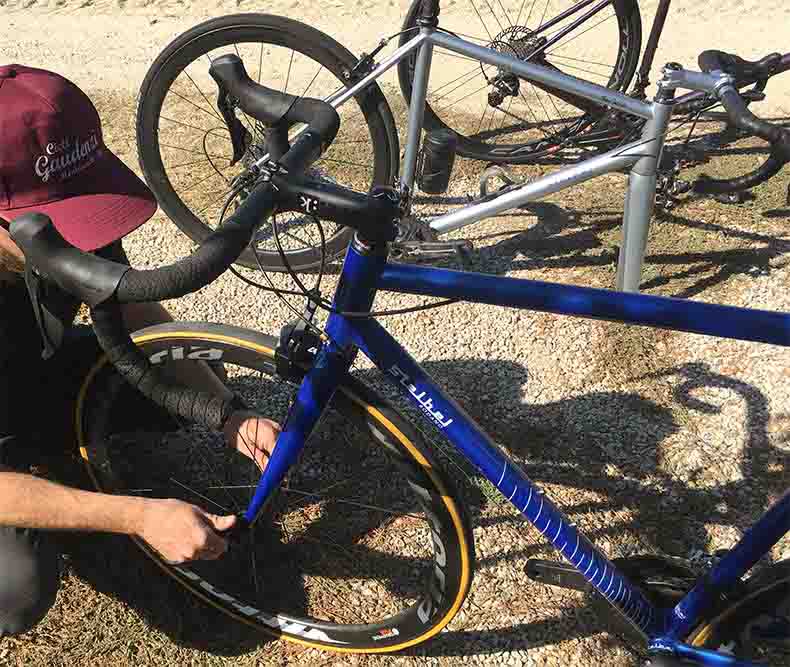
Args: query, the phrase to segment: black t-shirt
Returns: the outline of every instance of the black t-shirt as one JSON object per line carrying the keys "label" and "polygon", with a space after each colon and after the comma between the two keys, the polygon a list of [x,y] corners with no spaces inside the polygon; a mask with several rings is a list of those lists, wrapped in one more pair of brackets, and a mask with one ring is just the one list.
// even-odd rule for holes
{"label": "black t-shirt", "polygon": [[[98,356],[98,347],[93,341],[73,347],[83,356],[90,355],[93,359],[80,359],[68,354],[59,353],[49,360],[42,360],[44,344],[24,282],[21,277],[13,282],[0,282],[0,438],[11,435],[23,440],[43,443],[53,438],[63,440],[54,431],[69,427],[67,423],[60,423],[59,414],[69,415],[65,404],[76,390],[74,382]],[[78,301],[55,286],[45,284],[43,298],[49,310],[64,322],[73,322],[80,305]],[[98,255],[124,263],[128,262],[120,241],[96,252]]]}

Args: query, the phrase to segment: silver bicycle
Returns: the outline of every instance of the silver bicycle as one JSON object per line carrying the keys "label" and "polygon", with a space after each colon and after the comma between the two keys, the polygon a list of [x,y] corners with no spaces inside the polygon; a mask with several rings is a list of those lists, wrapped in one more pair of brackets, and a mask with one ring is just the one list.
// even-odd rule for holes
{"label": "silver bicycle", "polygon": [[[335,41],[310,27],[289,19],[256,14],[223,17],[197,26],[171,43],[152,66],[142,86],[138,114],[138,143],[143,171],[166,213],[194,240],[199,242],[249,194],[251,181],[263,166],[285,153],[303,125],[264,124],[242,112],[239,100],[219,89],[208,73],[208,65],[223,54],[234,53],[246,64],[253,81],[279,79],[278,91],[294,90],[292,101],[306,95],[325,99],[342,114],[341,132],[331,148],[311,169],[310,178],[359,190],[394,183],[401,201],[400,234],[394,245],[394,256],[435,257],[454,255],[468,249],[467,241],[440,241],[439,236],[610,172],[629,170],[616,287],[628,291],[638,291],[648,229],[654,208],[664,141],[676,103],[716,104],[725,86],[738,96],[741,61],[716,51],[701,55],[703,69],[717,71],[718,77],[684,71],[674,64],[666,67],[655,99],[644,102],[620,91],[629,82],[611,75],[604,85],[577,78],[549,62],[489,44],[483,45],[439,27],[439,0],[423,0],[401,34],[399,47],[377,64],[375,52],[357,59]],[[538,101],[552,94],[552,104],[565,104],[561,130],[551,129],[555,149],[562,148],[562,133],[570,139],[591,128],[589,119],[617,115],[632,120],[632,130],[614,148],[527,183],[513,183],[445,214],[419,219],[412,214],[417,192],[446,192],[461,136],[435,124],[436,98],[428,94],[435,53],[453,56],[482,69],[488,83],[495,80],[500,94],[509,93],[508,113],[518,120],[529,106],[527,83]],[[308,199],[300,211],[281,214],[259,233],[239,263],[263,269],[301,271],[319,266],[344,252],[353,230],[318,213]],[[617,20],[620,41],[615,69],[636,67],[622,56],[623,34],[633,34],[623,8],[636,3],[581,0],[541,25],[550,35],[539,44],[534,31],[520,42],[522,49],[545,49],[597,20],[607,8]],[[766,163],[749,175],[713,184],[719,189],[752,187],[777,173],[786,160],[780,129],[757,120],[741,101],[740,127],[772,143],[772,152]],[[394,118],[377,81],[391,68],[409,65],[410,87],[404,152],[397,177],[399,150]],[[511,132],[533,133],[535,140],[519,139],[534,148],[548,132],[542,122],[519,123]],[[676,100],[676,87],[695,92]],[[191,129],[196,136],[186,142]]]}

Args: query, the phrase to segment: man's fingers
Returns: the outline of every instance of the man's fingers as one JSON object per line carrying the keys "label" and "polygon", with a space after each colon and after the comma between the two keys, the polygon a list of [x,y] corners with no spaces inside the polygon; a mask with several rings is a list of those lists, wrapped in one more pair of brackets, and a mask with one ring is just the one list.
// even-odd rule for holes
{"label": "man's fingers", "polygon": [[219,516],[208,513],[204,513],[205,518],[206,518],[211,526],[215,531],[220,533],[230,529],[236,524],[236,515]]}

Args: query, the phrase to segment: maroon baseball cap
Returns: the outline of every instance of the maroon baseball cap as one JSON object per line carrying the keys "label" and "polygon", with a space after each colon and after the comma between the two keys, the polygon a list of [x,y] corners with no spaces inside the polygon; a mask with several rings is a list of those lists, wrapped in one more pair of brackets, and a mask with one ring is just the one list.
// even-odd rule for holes
{"label": "maroon baseball cap", "polygon": [[104,145],[99,116],[90,99],[75,85],[60,75],[44,70],[18,65],[0,66],[0,217],[11,220],[27,212],[38,211],[49,216],[58,230],[67,241],[85,251],[95,250],[118,240],[138,227],[156,212],[156,200],[145,184]]}

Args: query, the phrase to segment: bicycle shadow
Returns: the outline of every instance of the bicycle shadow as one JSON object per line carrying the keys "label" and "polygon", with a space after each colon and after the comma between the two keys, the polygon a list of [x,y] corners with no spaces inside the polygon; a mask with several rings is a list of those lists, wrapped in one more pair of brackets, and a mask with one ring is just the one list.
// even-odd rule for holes
{"label": "bicycle shadow", "polygon": [[[768,406],[765,397],[752,385],[710,371],[701,364],[670,368],[653,376],[674,378],[675,405],[667,407],[635,392],[599,391],[539,404],[526,404],[522,389],[533,380],[525,367],[513,362],[463,359],[425,363],[426,370],[459,397],[464,408],[522,465],[529,476],[541,486],[563,487],[580,500],[563,505],[563,510],[595,540],[607,542],[626,532],[634,534],[637,552],[687,554],[690,546],[703,549],[710,543],[705,524],[720,523],[744,529],[772,495],[782,492],[787,485],[788,455],[772,446],[767,434]],[[100,535],[72,537],[68,549],[72,571],[96,589],[124,603],[176,643],[221,656],[247,655],[270,640],[194,599],[123,538]],[[464,656],[531,648],[560,641],[568,636],[585,637],[601,632],[600,622],[575,604],[558,607],[549,618],[529,610],[530,587],[544,596],[548,589],[525,579],[514,596],[505,597],[484,577],[477,577],[467,609],[474,625],[488,625],[489,630],[461,629],[441,633],[429,644],[410,651],[421,656]],[[711,415],[717,407],[702,402],[693,394],[706,386],[732,391],[745,402],[748,440],[745,446],[741,481],[729,482],[715,489],[693,488],[663,469],[662,447],[681,427],[673,411],[678,407]],[[503,517],[488,495],[474,485],[463,494],[479,531],[533,531],[513,512]],[[529,543],[479,554],[477,569],[495,573],[496,564],[507,560],[520,570],[528,557],[553,557],[534,536]],[[522,621],[499,628],[501,614],[480,611],[480,603],[490,595],[495,596],[497,607]],[[376,371],[364,371],[358,377],[393,394],[394,390]],[[600,526],[593,518],[611,513],[618,519]],[[668,513],[683,515],[683,526],[667,521]]]}
{"label": "bicycle shadow", "polygon": [[[655,375],[675,378],[673,410],[632,392],[596,392],[539,405],[526,405],[522,399],[522,387],[530,380],[527,370],[513,363],[450,361],[427,363],[426,367],[440,382],[450,382],[458,396],[478,396],[488,389],[481,385],[481,367],[487,366],[497,379],[496,406],[479,400],[462,401],[463,407],[493,435],[524,468],[528,475],[541,486],[561,485],[595,497],[564,505],[563,510],[596,542],[615,540],[625,532],[634,534],[635,553],[664,553],[686,556],[692,547],[704,551],[710,546],[709,524],[722,524],[744,530],[764,511],[770,499],[782,494],[787,486],[790,456],[771,444],[767,431],[769,409],[763,393],[747,383],[711,371],[700,363],[671,368]],[[745,403],[747,441],[744,445],[740,479],[709,488],[680,480],[666,469],[659,453],[664,443],[682,427],[673,414],[675,407],[711,415],[719,408],[693,397],[702,388],[724,389],[732,392]],[[503,613],[483,613],[476,618],[474,601],[467,608],[475,624],[489,625],[489,630],[450,630],[439,635],[429,644],[412,651],[421,656],[464,656],[533,648],[572,637],[577,638],[599,633],[604,627],[588,610],[573,604],[557,608],[551,617],[499,627],[497,620]],[[526,581],[508,597],[500,586],[491,591],[500,610],[509,610],[519,621],[534,615],[528,595],[532,586],[541,597],[536,606],[545,610],[546,587]],[[516,561],[521,566],[530,557],[558,558],[537,542],[526,547],[505,548],[501,554],[478,557],[478,568],[489,571],[501,560]],[[474,524],[484,529],[511,525],[521,531],[532,531],[520,518],[483,515]],[[602,526],[593,518],[604,513],[620,517],[630,515]],[[667,521],[667,515],[681,516],[682,522]],[[560,600],[574,594],[559,592]],[[618,473],[610,472],[613,463]]]}
{"label": "bicycle shadow", "polygon": [[[475,236],[474,241],[488,243],[472,254],[470,270],[497,275],[518,271],[571,270],[598,268],[612,270],[617,266],[622,219],[619,212],[604,209],[584,211],[545,202],[536,202],[522,206],[521,216],[534,216],[535,222],[523,231],[506,231]],[[760,246],[713,250],[707,249],[666,252],[653,248],[671,245],[660,238],[648,243],[645,259],[645,270],[640,290],[681,298],[691,298],[736,276],[743,275],[755,277],[769,275],[778,260],[790,252],[790,240],[768,234],[748,231],[732,226],[685,217],[676,213],[666,213],[661,216],[660,225],[671,225],[678,230],[657,231],[664,237],[684,235],[684,231],[709,233],[713,236],[725,236],[733,242]],[[612,289],[609,272],[599,274],[584,273],[585,284]],[[790,209],[771,209],[763,213],[764,217],[773,219],[790,218]]]}

